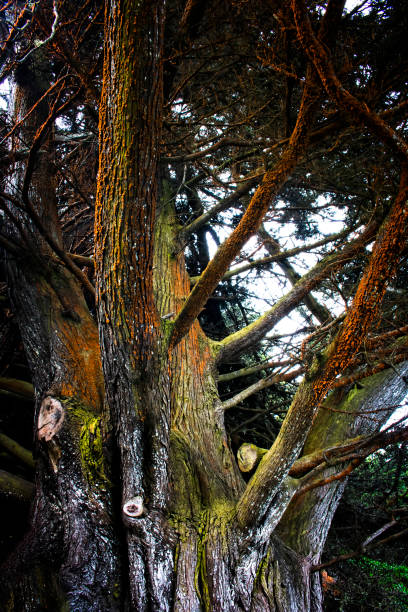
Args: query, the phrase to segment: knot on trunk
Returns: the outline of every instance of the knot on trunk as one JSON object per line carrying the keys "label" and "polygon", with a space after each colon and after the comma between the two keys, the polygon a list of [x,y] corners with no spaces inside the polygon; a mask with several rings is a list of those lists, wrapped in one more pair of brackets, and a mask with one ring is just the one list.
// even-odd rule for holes
{"label": "knot on trunk", "polygon": [[142,516],[146,513],[146,509],[143,503],[143,497],[139,496],[135,496],[124,503],[123,508],[123,514],[125,519],[134,519],[138,518]]}
{"label": "knot on trunk", "polygon": [[37,434],[39,439],[48,442],[56,435],[61,428],[64,421],[65,412],[63,406],[60,401],[53,397],[48,396],[42,401],[41,405],[38,420]]}
{"label": "knot on trunk", "polygon": [[245,443],[238,449],[237,456],[238,463],[239,469],[243,472],[248,472],[254,469],[260,461],[265,454],[267,453],[267,449],[265,449],[258,447],[255,444]]}

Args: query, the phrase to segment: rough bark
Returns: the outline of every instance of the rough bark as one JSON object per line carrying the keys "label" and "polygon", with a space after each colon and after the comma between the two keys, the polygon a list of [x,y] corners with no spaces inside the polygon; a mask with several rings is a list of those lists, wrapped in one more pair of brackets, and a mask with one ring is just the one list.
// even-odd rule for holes
{"label": "rough bark", "polygon": [[[90,314],[78,282],[51,253],[28,216],[21,214],[21,224],[29,238],[24,246],[27,250],[19,260],[10,259],[8,266],[11,295],[32,376],[37,406],[34,424],[34,434],[37,462],[36,489],[32,512],[32,527],[20,549],[14,556],[3,575],[3,588],[12,594],[10,601],[18,609],[18,601],[25,601],[25,591],[31,592],[31,604],[25,603],[23,609],[32,610],[48,599],[40,584],[45,574],[59,575],[60,587],[51,589],[48,600],[65,601],[72,610],[100,610],[114,607],[113,584],[118,582],[119,566],[116,548],[116,538],[111,525],[111,487],[104,465],[102,422],[103,404],[103,381],[96,324]],[[32,205],[58,243],[60,235],[55,206],[55,195],[51,196],[53,180],[48,150],[47,146],[32,170],[29,195]],[[16,80],[16,114],[35,104],[46,86],[36,80],[32,64],[39,59],[34,53]],[[48,115],[48,107],[38,103],[31,115],[31,122],[42,124]],[[34,134],[30,122],[22,131],[22,137],[30,145]],[[25,166],[16,169],[16,181],[25,174]],[[16,194],[23,184],[16,182]]]}
{"label": "rough bark", "polygon": [[[397,372],[388,370],[365,379],[363,388],[353,387],[343,399],[342,393],[334,391],[321,407],[305,443],[302,455],[306,456],[320,449],[361,434],[367,435],[379,429],[387,420],[397,404],[403,399],[406,393],[406,385],[404,380],[408,367],[405,363]],[[348,480],[344,479],[315,489],[295,499],[288,507],[276,531],[289,547],[314,565],[320,562],[328,532],[334,515]],[[312,610],[321,610],[322,596],[320,589],[320,577],[314,573],[312,577],[313,601]],[[333,467],[328,466],[319,474],[319,478],[329,477],[343,469],[345,464]],[[384,410],[373,419],[369,417],[370,411],[379,406]]]}

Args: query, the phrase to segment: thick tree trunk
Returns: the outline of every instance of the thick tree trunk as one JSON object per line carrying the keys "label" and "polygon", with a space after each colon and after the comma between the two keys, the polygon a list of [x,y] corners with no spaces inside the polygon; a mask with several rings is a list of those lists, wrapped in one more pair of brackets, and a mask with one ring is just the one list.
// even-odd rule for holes
{"label": "thick tree trunk", "polygon": [[[79,283],[58,259],[44,240],[26,206],[31,206],[44,229],[56,244],[62,244],[55,204],[55,192],[50,152],[53,146],[49,137],[42,150],[32,162],[30,188],[24,199],[26,167],[21,165],[15,171],[15,198],[22,197],[22,207],[14,212],[19,216],[21,232],[10,227],[23,246],[20,257],[9,258],[8,272],[11,295],[33,380],[36,398],[36,411],[34,421],[34,440],[37,469],[35,497],[32,510],[32,529],[3,572],[3,584],[10,609],[38,610],[43,606],[61,610],[66,602],[71,610],[107,610],[116,608],[114,583],[118,584],[119,566],[117,539],[111,523],[111,487],[104,457],[104,446],[107,430],[102,421],[104,406],[104,388],[97,328],[90,314]],[[36,126],[44,124],[49,114],[46,103],[36,104],[46,88],[46,71],[38,69],[43,59],[41,49],[20,68],[16,76],[16,117],[24,116],[28,109],[35,108],[19,136],[28,144],[32,144]]]}

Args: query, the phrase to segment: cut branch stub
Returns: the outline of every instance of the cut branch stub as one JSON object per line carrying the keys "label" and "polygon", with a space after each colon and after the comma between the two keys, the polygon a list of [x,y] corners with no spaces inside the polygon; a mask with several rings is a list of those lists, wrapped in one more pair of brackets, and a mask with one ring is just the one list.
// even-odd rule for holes
{"label": "cut branch stub", "polygon": [[123,506],[123,514],[126,519],[133,519],[138,518],[145,514],[146,510],[143,503],[143,496],[135,496],[127,501]]}
{"label": "cut branch stub", "polygon": [[254,469],[261,459],[267,452],[268,449],[265,449],[258,447],[254,444],[249,443],[243,443],[239,449],[238,448],[237,457],[239,469],[243,472],[249,472]]}
{"label": "cut branch stub", "polygon": [[50,441],[58,432],[61,428],[65,417],[65,411],[63,406],[60,401],[48,395],[43,401],[41,405],[38,420],[38,426],[37,431],[39,440]]}

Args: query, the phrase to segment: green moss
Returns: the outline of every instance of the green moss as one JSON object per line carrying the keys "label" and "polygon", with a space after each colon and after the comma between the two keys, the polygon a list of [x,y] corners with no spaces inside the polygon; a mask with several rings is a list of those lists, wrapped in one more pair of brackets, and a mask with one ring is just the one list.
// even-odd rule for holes
{"label": "green moss", "polygon": [[403,565],[397,565],[391,564],[366,557],[362,557],[360,560],[350,561],[351,564],[357,564],[368,574],[370,578],[376,580],[386,590],[393,592],[398,592],[407,595],[408,593],[408,567]]}
{"label": "green moss", "polygon": [[96,485],[105,487],[110,483],[105,473],[103,445],[101,427],[101,417],[97,416],[87,409],[79,402],[71,398],[62,400],[68,415],[76,430],[78,435],[80,456],[83,474],[90,485]]}
{"label": "green moss", "polygon": [[166,319],[161,319],[161,325],[162,337],[165,344],[167,345],[171,336],[173,328],[174,328],[174,322],[170,320]]}
{"label": "green moss", "polygon": [[348,610],[361,609],[361,601],[364,601],[366,610],[381,610],[385,612],[392,610],[398,610],[398,612],[408,612],[408,566],[398,565],[381,561],[364,556],[359,559],[353,559],[346,562],[341,570],[347,580],[347,590],[341,593],[340,610]]}
{"label": "green moss", "polygon": [[218,355],[221,351],[222,350],[224,345],[219,341],[216,341],[209,338],[207,338],[207,342],[210,348],[211,354],[214,360],[216,361]]}
{"label": "green moss", "polygon": [[354,421],[356,413],[360,411],[362,406],[370,400],[370,397],[374,396],[377,389],[384,385],[384,382],[390,373],[386,370],[364,379],[363,386],[359,385],[354,385],[344,396],[344,389],[335,389],[326,399],[314,422],[313,427],[305,444],[304,450],[304,454],[308,454],[320,448],[336,444],[346,436],[351,422]]}
{"label": "green moss", "polygon": [[99,418],[91,418],[81,427],[80,441],[80,445],[82,464],[85,473],[89,482],[95,484],[96,482],[105,484],[109,482],[105,474],[104,467],[104,460],[102,440],[101,429],[101,423]]}
{"label": "green moss", "polygon": [[270,548],[265,556],[260,562],[257,569],[253,586],[253,594],[261,585],[269,599],[268,578],[267,574],[271,559],[271,552]]}
{"label": "green moss", "polygon": [[197,541],[197,562],[195,570],[195,576],[194,581],[197,594],[203,607],[206,612],[210,612],[211,608],[210,596],[207,579],[206,556],[206,535],[207,513],[204,513],[203,520],[200,526]]}

